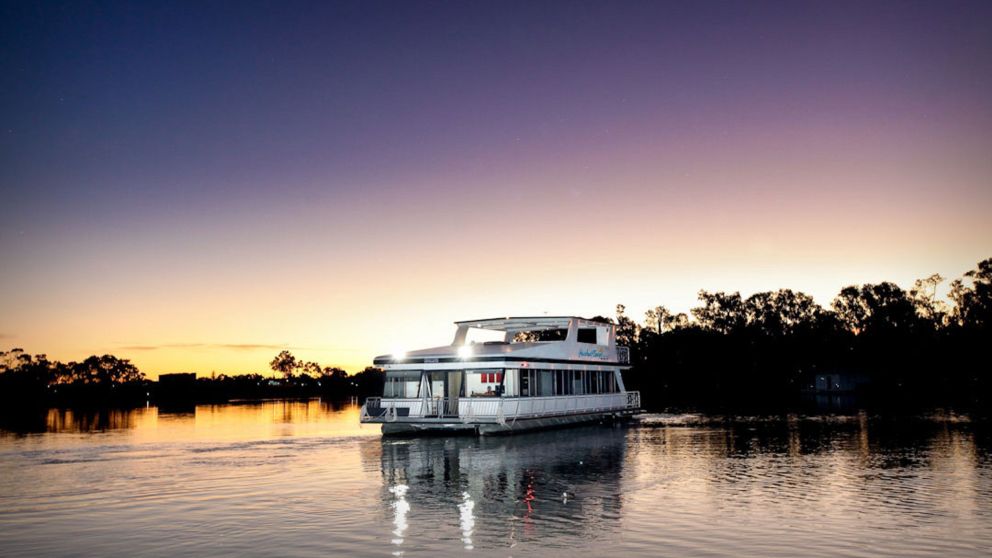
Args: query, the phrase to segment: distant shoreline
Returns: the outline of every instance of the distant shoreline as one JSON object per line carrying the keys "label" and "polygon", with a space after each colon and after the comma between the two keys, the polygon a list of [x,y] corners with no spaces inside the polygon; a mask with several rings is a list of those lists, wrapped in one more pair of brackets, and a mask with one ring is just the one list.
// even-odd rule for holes
{"label": "distant shoreline", "polygon": [[[700,305],[687,313],[673,314],[662,305],[646,312],[643,325],[626,315],[624,305],[617,305],[615,317],[593,317],[616,324],[617,345],[629,347],[631,369],[623,374],[626,389],[640,390],[643,406],[656,409],[668,402],[688,402],[694,405],[782,405],[809,395],[831,397],[853,396],[882,405],[949,404],[971,407],[992,401],[992,377],[984,372],[990,363],[989,342],[992,337],[992,261],[990,257],[950,284],[949,305],[935,296],[944,278],[937,274],[917,281],[908,291],[890,282],[845,286],[827,309],[819,305],[809,295],[787,289],[757,293],[745,298],[738,293],[699,291]],[[92,356],[80,362],[63,363],[16,349],[0,352],[0,404],[10,407],[29,406],[134,405],[138,404],[322,397],[332,399],[382,395],[386,373],[372,366],[352,375],[341,369],[301,360],[284,349],[268,365],[280,378],[251,374],[201,377],[194,373],[163,374],[152,382],[129,361],[112,355]]]}

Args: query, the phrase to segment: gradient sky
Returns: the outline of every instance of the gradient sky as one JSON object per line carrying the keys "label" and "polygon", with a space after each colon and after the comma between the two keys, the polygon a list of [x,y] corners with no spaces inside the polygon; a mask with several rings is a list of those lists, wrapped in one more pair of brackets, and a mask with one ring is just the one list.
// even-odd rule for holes
{"label": "gradient sky", "polygon": [[934,2],[448,2],[131,2],[4,2],[0,7],[0,347],[19,347],[65,361],[105,352],[132,359],[145,373],[263,371],[278,349],[355,371],[383,352],[449,343],[455,320],[504,315],[553,314],[610,315],[619,302],[637,319],[655,304],[688,311],[699,289],[751,292],[787,287],[808,292],[825,306],[845,284],[892,280],[905,287],[934,272],[957,278],[992,251],[992,3]]}

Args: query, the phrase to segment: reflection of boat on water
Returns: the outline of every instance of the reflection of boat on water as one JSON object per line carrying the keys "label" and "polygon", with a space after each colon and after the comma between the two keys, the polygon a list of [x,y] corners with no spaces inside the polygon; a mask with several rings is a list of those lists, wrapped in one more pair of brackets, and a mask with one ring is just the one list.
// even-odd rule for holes
{"label": "reflection of boat on water", "polygon": [[625,456],[627,430],[623,428],[584,427],[570,432],[538,432],[515,437],[449,438],[428,437],[409,440],[383,439],[381,449],[382,497],[393,522],[393,544],[406,548],[459,536],[466,547],[503,547],[527,540],[552,538],[554,544],[573,545],[586,538],[613,531],[620,516],[621,500],[620,479]]}
{"label": "reflection of boat on water", "polygon": [[[624,418],[639,410],[640,392],[625,390],[621,371],[630,367],[627,347],[617,347],[615,326],[609,323],[573,317],[539,317],[535,318],[505,318],[457,322],[458,329],[452,345],[377,357],[374,362],[387,371],[383,396],[368,399],[362,407],[361,422],[381,423],[384,434],[428,432],[458,432],[491,434],[568,425],[593,421]],[[503,340],[472,343],[468,341],[469,334],[479,330],[497,332]]]}

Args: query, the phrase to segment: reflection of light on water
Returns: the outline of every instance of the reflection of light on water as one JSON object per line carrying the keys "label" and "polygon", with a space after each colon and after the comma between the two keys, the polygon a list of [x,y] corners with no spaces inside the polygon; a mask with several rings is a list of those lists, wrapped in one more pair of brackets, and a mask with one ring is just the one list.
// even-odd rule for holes
{"label": "reflection of light on water", "polygon": [[532,473],[529,471],[525,473],[527,478],[527,483],[523,500],[526,505],[526,510],[522,516],[524,533],[532,534],[534,526],[531,517],[534,510],[531,502],[535,500],[536,498]]}
{"label": "reflection of light on water", "polygon": [[[389,488],[389,492],[395,496],[396,500],[392,505],[394,512],[394,524],[395,528],[393,531],[394,537],[391,542],[396,545],[401,545],[404,540],[403,535],[408,526],[407,519],[407,515],[410,509],[410,506],[405,497],[409,487],[401,484]],[[403,554],[403,550],[396,550],[392,555],[399,556]]]}
{"label": "reflection of light on water", "polygon": [[458,506],[460,513],[460,524],[462,532],[462,540],[466,549],[470,550],[474,549],[471,536],[473,532],[475,523],[474,512],[474,508],[475,504],[468,492],[463,492],[463,502]]}
{"label": "reflection of light on water", "polygon": [[536,499],[535,492],[533,484],[533,478],[528,479],[528,483],[526,487],[525,495],[523,500],[527,507],[527,512],[525,516],[527,519],[533,511],[533,507],[531,502]]}

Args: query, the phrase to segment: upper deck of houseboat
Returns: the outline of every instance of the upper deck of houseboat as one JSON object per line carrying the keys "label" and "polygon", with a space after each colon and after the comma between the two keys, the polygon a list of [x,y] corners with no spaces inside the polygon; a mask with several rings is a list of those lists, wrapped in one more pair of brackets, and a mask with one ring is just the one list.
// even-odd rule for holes
{"label": "upper deck of houseboat", "polygon": [[[374,364],[388,369],[424,364],[455,364],[475,367],[496,361],[515,362],[596,364],[629,367],[629,355],[627,347],[617,347],[614,324],[575,317],[508,317],[454,322],[457,328],[453,343],[447,345],[397,354],[382,355],[374,358]],[[476,342],[468,338],[475,329],[502,333],[502,339]]]}

